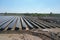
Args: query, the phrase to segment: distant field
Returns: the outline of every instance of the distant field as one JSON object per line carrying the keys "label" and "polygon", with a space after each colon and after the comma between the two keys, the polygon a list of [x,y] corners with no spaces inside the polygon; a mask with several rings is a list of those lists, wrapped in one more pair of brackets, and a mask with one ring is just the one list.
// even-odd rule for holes
{"label": "distant field", "polygon": [[23,15],[28,16],[49,16],[60,17],[60,14],[53,14],[45,13],[47,14],[43,13],[45,14],[39,13],[0,13],[0,16],[19,16]]}

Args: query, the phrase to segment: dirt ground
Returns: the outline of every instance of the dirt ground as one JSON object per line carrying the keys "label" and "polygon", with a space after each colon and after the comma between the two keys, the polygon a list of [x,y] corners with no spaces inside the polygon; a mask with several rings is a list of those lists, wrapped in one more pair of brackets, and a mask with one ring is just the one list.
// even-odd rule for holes
{"label": "dirt ground", "polygon": [[[43,40],[44,39],[44,40],[52,40],[48,37],[47,36],[50,36],[50,34],[49,34],[50,32],[60,32],[60,29],[59,28],[54,29],[54,30],[53,29],[49,29],[50,30],[46,29],[42,31],[41,30],[30,30],[30,31],[25,31],[24,29],[23,31],[3,31],[3,32],[0,32],[0,40]],[[45,37],[44,34],[45,34]],[[46,36],[46,35],[48,35]],[[53,30],[53,31],[52,31]]]}
{"label": "dirt ground", "polygon": [[32,35],[26,34],[0,34],[0,40],[43,40],[40,38]]}

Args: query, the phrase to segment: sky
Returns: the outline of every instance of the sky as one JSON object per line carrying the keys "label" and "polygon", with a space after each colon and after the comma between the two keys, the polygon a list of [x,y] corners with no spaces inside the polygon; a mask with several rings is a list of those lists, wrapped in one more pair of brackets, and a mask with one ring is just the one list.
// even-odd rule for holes
{"label": "sky", "polygon": [[56,13],[60,13],[60,0],[0,0],[0,13],[8,12],[9,13],[47,13],[51,12]]}

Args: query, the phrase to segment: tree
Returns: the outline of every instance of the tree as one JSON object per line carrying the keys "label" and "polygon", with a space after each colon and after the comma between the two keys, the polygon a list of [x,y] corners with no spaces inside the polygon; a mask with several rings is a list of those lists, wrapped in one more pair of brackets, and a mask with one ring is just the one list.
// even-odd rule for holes
{"label": "tree", "polygon": [[52,15],[52,12],[49,13]]}
{"label": "tree", "polygon": [[7,13],[8,12],[3,13],[6,15]]}
{"label": "tree", "polygon": [[53,13],[51,11],[49,15],[52,16]]}

